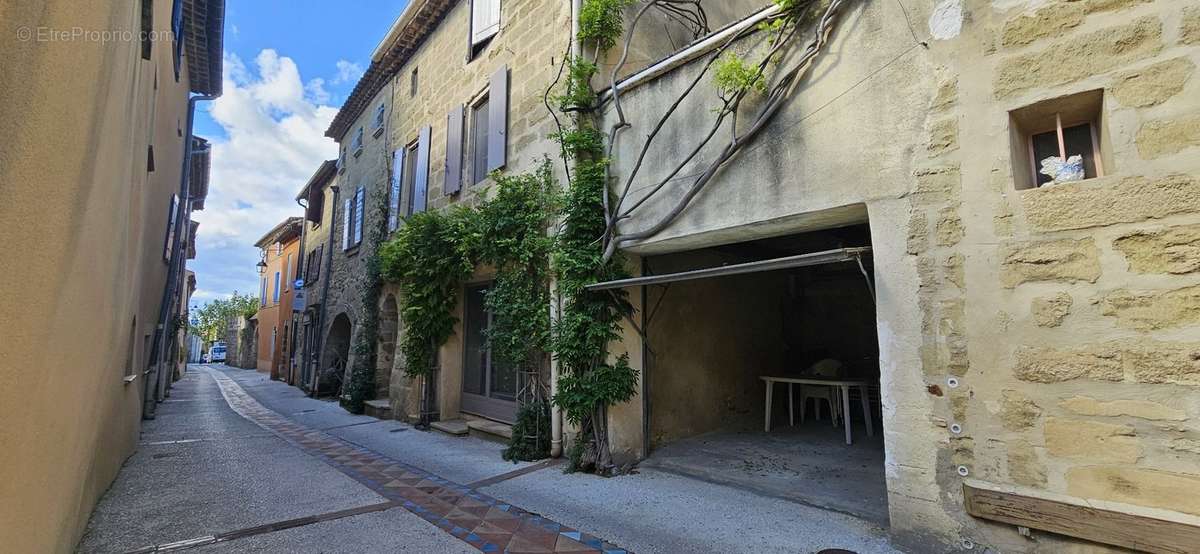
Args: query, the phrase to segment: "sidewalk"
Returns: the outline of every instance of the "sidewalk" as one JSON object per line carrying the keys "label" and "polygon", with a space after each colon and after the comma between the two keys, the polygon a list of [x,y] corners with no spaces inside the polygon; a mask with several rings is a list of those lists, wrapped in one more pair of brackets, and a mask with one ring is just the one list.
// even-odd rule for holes
{"label": "sidewalk", "polygon": [[[375,483],[398,475],[462,506],[472,496],[512,510],[524,522],[509,548],[536,551],[538,546],[515,541],[518,536],[549,540],[550,535],[521,533],[535,520],[538,534],[549,528],[563,536],[603,542],[603,548],[650,552],[810,552],[835,547],[861,552],[893,552],[883,531],[855,518],[650,469],[632,475],[607,479],[502,461],[500,444],[415,430],[406,424],[347,414],[336,403],[305,398],[299,390],[270,380],[258,372],[214,366],[222,371],[191,371],[146,429],[143,447],[131,460],[96,511],[80,551],[110,552],[199,537],[308,515],[334,513],[338,518],[201,547],[202,551],[441,552],[478,551],[486,541],[468,541],[470,530],[403,506],[406,499],[425,494],[401,483]],[[463,514],[455,511],[469,529],[484,529],[492,516]],[[348,508],[377,511],[337,515]],[[505,476],[517,469],[532,470],[524,475]],[[149,444],[182,439],[195,443]],[[401,503],[401,507],[379,507],[389,501]],[[231,409],[229,403],[256,422],[252,422]],[[469,486],[486,479],[496,484]],[[419,501],[436,508],[437,500]]]}

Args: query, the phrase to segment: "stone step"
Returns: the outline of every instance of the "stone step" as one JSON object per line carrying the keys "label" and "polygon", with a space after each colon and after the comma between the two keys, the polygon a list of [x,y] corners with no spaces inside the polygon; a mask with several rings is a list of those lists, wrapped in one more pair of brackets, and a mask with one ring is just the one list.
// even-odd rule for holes
{"label": "stone step", "polygon": [[464,436],[468,434],[469,430],[466,421],[459,419],[453,420],[437,421],[430,424],[430,427],[440,432],[454,436]]}
{"label": "stone step", "polygon": [[385,420],[392,419],[390,400],[371,400],[364,403],[364,414],[379,419],[383,419]]}
{"label": "stone step", "polygon": [[512,435],[512,429],[511,425],[483,419],[477,419],[466,422],[470,435],[475,437],[507,444],[510,440]]}

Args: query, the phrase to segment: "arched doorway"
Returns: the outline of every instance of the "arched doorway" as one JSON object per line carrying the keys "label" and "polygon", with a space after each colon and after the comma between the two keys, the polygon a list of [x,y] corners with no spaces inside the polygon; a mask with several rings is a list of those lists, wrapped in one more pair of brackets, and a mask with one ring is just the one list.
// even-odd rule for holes
{"label": "arched doorway", "polygon": [[340,394],[348,362],[352,332],[352,325],[349,318],[346,314],[342,313],[336,316],[331,325],[325,341],[325,346],[319,370],[318,383],[318,394],[327,395]]}
{"label": "arched doorway", "polygon": [[390,380],[395,354],[396,341],[398,328],[398,307],[394,296],[389,294],[384,300],[379,313],[379,325],[376,356],[377,364],[375,374],[375,399],[388,399],[390,395]]}

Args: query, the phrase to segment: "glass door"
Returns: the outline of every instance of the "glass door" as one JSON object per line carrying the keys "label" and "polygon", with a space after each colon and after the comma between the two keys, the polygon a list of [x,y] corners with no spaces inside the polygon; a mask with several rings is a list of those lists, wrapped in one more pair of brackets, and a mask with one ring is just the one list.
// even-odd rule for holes
{"label": "glass door", "polygon": [[462,411],[500,421],[511,423],[515,421],[516,409],[517,375],[515,368],[507,367],[494,360],[487,345],[486,332],[491,323],[492,315],[486,308],[485,300],[489,284],[468,286],[465,290],[463,389]]}

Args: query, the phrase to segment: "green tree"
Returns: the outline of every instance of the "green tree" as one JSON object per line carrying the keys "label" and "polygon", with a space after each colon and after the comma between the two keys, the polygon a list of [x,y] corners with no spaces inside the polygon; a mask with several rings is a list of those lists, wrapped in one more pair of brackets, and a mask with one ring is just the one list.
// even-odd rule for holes
{"label": "green tree", "polygon": [[194,310],[193,314],[197,321],[196,332],[205,342],[214,342],[223,339],[228,320],[232,317],[240,316],[249,317],[255,314],[259,306],[259,301],[252,295],[239,293],[235,290],[231,297],[214,299]]}

